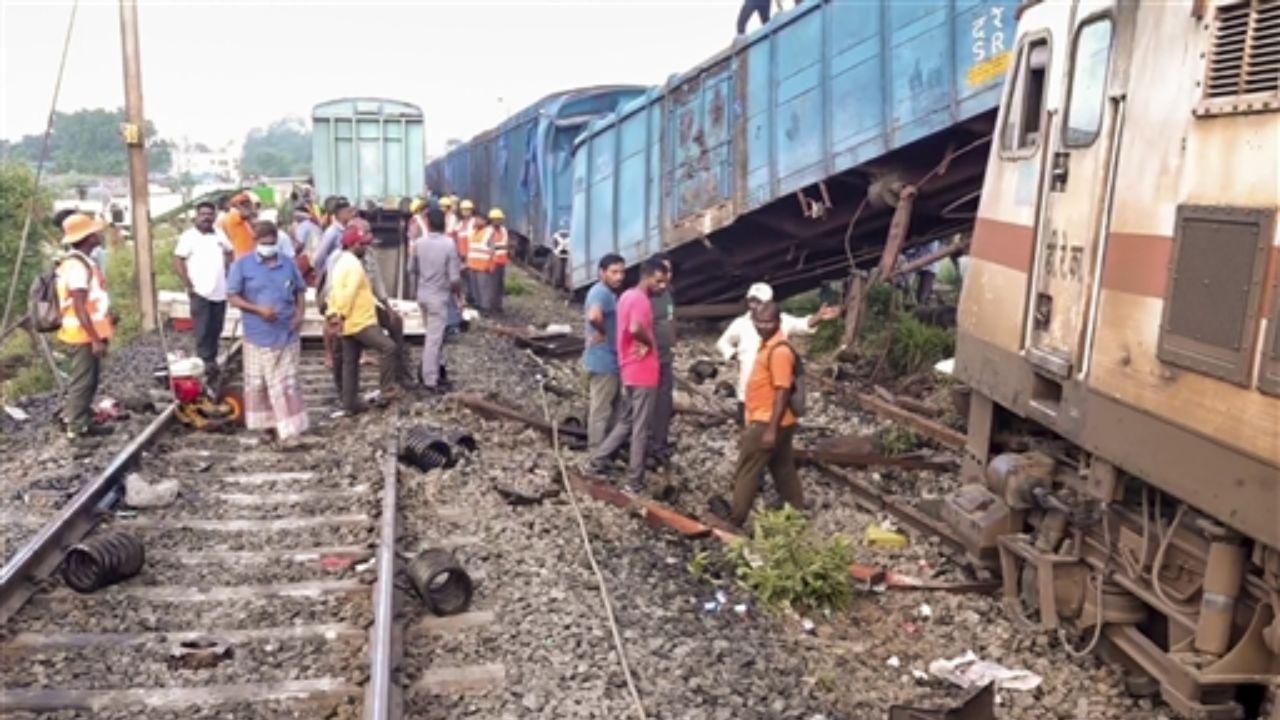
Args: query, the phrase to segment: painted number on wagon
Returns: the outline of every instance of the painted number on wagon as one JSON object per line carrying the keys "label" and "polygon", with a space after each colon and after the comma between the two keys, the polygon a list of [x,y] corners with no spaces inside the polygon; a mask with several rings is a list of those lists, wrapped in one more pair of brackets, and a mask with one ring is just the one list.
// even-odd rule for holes
{"label": "painted number on wagon", "polygon": [[974,17],[971,24],[971,36],[970,40],[971,64],[966,76],[966,81],[971,88],[989,83],[1002,76],[1007,69],[1010,59],[1010,53],[1006,47],[1010,29],[1005,6],[995,5],[985,12]]}

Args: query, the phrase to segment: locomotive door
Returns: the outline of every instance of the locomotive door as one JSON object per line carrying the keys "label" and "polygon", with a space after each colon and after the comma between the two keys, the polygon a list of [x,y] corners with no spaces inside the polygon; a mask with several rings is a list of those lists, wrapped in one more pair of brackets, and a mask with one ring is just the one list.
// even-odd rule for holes
{"label": "locomotive door", "polygon": [[1042,210],[1036,225],[1031,311],[1027,317],[1027,358],[1040,368],[1065,379],[1081,366],[1084,332],[1095,296],[1094,287],[1100,281],[1096,259],[1101,248],[1112,187],[1119,104],[1107,97],[1116,25],[1111,0],[1082,0],[1071,15],[1071,35],[1064,52],[1058,56],[1066,60],[1055,88],[1050,84],[1055,99],[1049,105],[1061,109],[1046,129],[1049,144]]}

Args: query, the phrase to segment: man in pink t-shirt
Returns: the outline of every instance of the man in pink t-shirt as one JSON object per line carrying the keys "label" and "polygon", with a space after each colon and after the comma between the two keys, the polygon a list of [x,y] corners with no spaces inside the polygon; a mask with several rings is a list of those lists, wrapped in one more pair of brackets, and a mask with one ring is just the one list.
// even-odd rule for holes
{"label": "man in pink t-shirt", "polygon": [[660,294],[665,290],[669,277],[666,266],[660,261],[651,259],[642,265],[639,285],[623,293],[617,304],[617,352],[626,410],[622,418],[592,453],[585,469],[590,475],[607,473],[609,458],[630,438],[628,486],[635,493],[645,489],[645,465],[649,433],[660,374],[660,369],[655,338],[651,298]]}

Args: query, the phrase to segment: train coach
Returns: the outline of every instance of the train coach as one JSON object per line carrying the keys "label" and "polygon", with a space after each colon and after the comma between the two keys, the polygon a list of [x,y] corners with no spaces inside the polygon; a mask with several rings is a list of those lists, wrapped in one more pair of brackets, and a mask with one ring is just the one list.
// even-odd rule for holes
{"label": "train coach", "polygon": [[550,252],[558,232],[563,237],[569,230],[572,196],[571,183],[571,154],[574,140],[589,122],[645,92],[641,87],[620,85],[579,88],[552,94],[519,111],[494,128],[485,131],[426,165],[426,182],[432,193],[454,193],[471,199],[481,208],[500,206],[506,214],[508,227],[515,237],[517,255],[538,263]]}
{"label": "train coach", "polygon": [[597,260],[614,251],[635,262],[662,248],[674,254],[682,272],[676,290],[680,304],[736,302],[748,283],[766,279],[783,296],[878,261],[899,197],[912,194],[908,245],[965,231],[971,226],[985,166],[985,152],[1015,31],[1015,3],[1001,0],[953,0],[936,3],[875,2],[805,2],[774,17],[771,22],[710,59],[592,124],[576,143],[573,180],[572,283],[580,289],[594,281]]}
{"label": "train coach", "polygon": [[964,538],[974,559],[1000,569],[1007,606],[1045,632],[1057,632],[1064,654],[1101,650],[1125,665],[1133,688],[1159,694],[1183,716],[1201,718],[1280,717],[1280,269],[1277,209],[1280,204],[1280,1],[1137,3],[1118,0],[1025,3],[984,183],[959,312],[956,373],[972,387],[964,487],[946,500],[941,513]]}

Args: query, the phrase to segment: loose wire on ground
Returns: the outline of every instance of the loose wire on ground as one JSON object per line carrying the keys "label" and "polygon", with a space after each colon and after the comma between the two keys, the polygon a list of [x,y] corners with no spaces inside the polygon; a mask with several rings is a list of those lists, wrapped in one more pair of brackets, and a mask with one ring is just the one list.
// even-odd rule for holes
{"label": "loose wire on ground", "polygon": [[[646,720],[647,716],[628,663],[626,651],[619,631],[606,582],[596,560],[584,518],[569,481],[569,474],[562,455],[558,438],[558,423],[551,415],[544,385],[540,380],[538,384],[544,418],[550,423],[553,449],[565,493],[569,500],[578,525],[582,542],[588,559],[597,581],[605,612],[627,687],[633,700],[636,718]],[[528,354],[546,371],[546,365],[532,353]]]}

